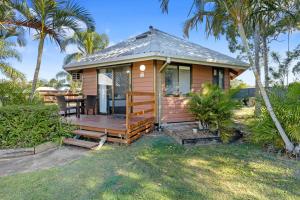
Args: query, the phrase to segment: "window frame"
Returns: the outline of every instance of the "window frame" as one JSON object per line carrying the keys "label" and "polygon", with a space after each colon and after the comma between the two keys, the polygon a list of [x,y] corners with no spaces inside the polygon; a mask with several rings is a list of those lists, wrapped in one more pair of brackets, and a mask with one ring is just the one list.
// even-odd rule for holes
{"label": "window frame", "polygon": [[[167,97],[184,97],[188,96],[188,93],[190,93],[192,90],[192,69],[193,69],[192,65],[177,63],[172,63],[170,64],[165,68],[164,73],[164,96]],[[167,88],[166,85],[167,85],[166,82],[166,71],[168,67],[169,66],[176,66],[177,74],[177,82],[176,87],[178,88],[177,91],[178,94],[167,94],[166,89]],[[179,72],[179,70],[180,66],[187,67],[189,67],[190,71],[190,80],[189,87],[190,85],[190,90],[187,94],[179,94],[179,80],[180,82],[179,75],[180,77]]]}
{"label": "window frame", "polygon": [[[212,81],[213,85],[217,85],[219,88],[224,90],[225,88],[225,68],[215,67],[213,67],[212,70]],[[220,87],[219,78],[219,72],[222,71],[223,71],[223,78],[222,87]],[[219,82],[215,83],[214,82],[215,78],[214,71],[215,70],[217,70],[217,81]]]}

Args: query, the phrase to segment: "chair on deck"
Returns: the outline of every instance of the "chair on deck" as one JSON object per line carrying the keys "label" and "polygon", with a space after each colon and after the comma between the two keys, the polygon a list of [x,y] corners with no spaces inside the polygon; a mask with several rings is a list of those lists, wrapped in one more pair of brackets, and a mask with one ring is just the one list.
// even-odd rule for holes
{"label": "chair on deck", "polygon": [[[68,106],[66,100],[65,101],[65,96],[58,96],[56,97],[58,105],[60,110],[60,114],[66,117],[68,115],[73,114],[77,114],[77,107],[75,106]],[[72,110],[75,110],[75,113],[71,113]]]}
{"label": "chair on deck", "polygon": [[89,110],[93,109],[91,110],[93,110],[93,115],[97,114],[96,113],[96,107],[97,97],[93,95],[87,95],[85,103],[85,110],[87,115],[89,114]]}

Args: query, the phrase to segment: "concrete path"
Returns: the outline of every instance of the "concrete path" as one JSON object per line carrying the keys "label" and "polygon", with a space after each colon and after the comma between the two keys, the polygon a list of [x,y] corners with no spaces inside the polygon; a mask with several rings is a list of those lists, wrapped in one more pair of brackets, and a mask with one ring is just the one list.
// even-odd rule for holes
{"label": "concrete path", "polygon": [[66,164],[70,162],[78,159],[82,156],[86,155],[88,152],[88,150],[82,148],[63,146],[59,148],[54,150],[49,150],[49,151],[34,155],[21,157],[17,158],[4,159],[0,159],[0,176],[5,176],[18,173],[22,173],[34,171],[43,169],[47,169],[52,167],[59,166]]}

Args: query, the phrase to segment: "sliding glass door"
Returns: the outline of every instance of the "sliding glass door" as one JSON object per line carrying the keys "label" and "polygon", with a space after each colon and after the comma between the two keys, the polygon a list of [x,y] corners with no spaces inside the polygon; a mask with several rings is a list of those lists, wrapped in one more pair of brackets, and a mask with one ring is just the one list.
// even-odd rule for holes
{"label": "sliding glass door", "polygon": [[103,114],[126,114],[126,93],[130,90],[131,86],[131,66],[123,66],[121,67],[117,67],[102,69],[99,70],[98,77],[98,84],[99,106],[99,112]]}
{"label": "sliding glass door", "polygon": [[109,108],[109,106],[108,106],[112,98],[112,92],[113,80],[112,69],[100,69],[98,75],[98,86],[99,104],[99,112],[103,114],[107,114],[110,113]]}
{"label": "sliding glass door", "polygon": [[130,67],[117,67],[119,68],[114,68],[114,90],[113,109],[113,113],[116,114],[126,114],[126,94],[129,90],[130,86]]}

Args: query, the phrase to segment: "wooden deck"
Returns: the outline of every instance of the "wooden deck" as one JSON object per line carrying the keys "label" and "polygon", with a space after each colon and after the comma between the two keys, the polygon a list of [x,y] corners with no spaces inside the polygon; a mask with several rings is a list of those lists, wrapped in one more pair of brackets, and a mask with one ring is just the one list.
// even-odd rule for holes
{"label": "wooden deck", "polygon": [[[107,141],[112,142],[122,143],[129,144],[140,137],[144,134],[149,132],[153,130],[156,115],[155,110],[155,97],[154,93],[146,92],[128,92],[126,96],[126,115],[122,116],[110,115],[80,115],[80,118],[75,117],[67,117],[66,121],[74,125],[78,126],[79,130],[90,131],[101,133],[105,133],[107,136]],[[136,100],[137,96],[148,97],[148,99],[137,99],[141,101]]]}
{"label": "wooden deck", "polygon": [[[117,131],[126,132],[126,119],[127,118],[118,116],[110,115],[80,115],[80,119],[75,116],[68,117],[66,118],[71,124],[79,126],[87,126],[101,129],[105,130],[105,129]],[[133,118],[130,124],[132,124],[138,121],[143,119],[141,118],[137,118],[134,120]]]}
{"label": "wooden deck", "polygon": [[111,142],[115,142],[129,144],[140,137],[142,134],[147,133],[153,130],[154,125],[153,124],[153,118],[149,118],[137,117],[131,118],[130,122],[127,130],[126,125],[126,118],[124,117],[109,115],[81,115],[80,118],[73,116],[65,118],[70,123],[79,127],[79,129],[107,133],[108,136],[107,141]]}

